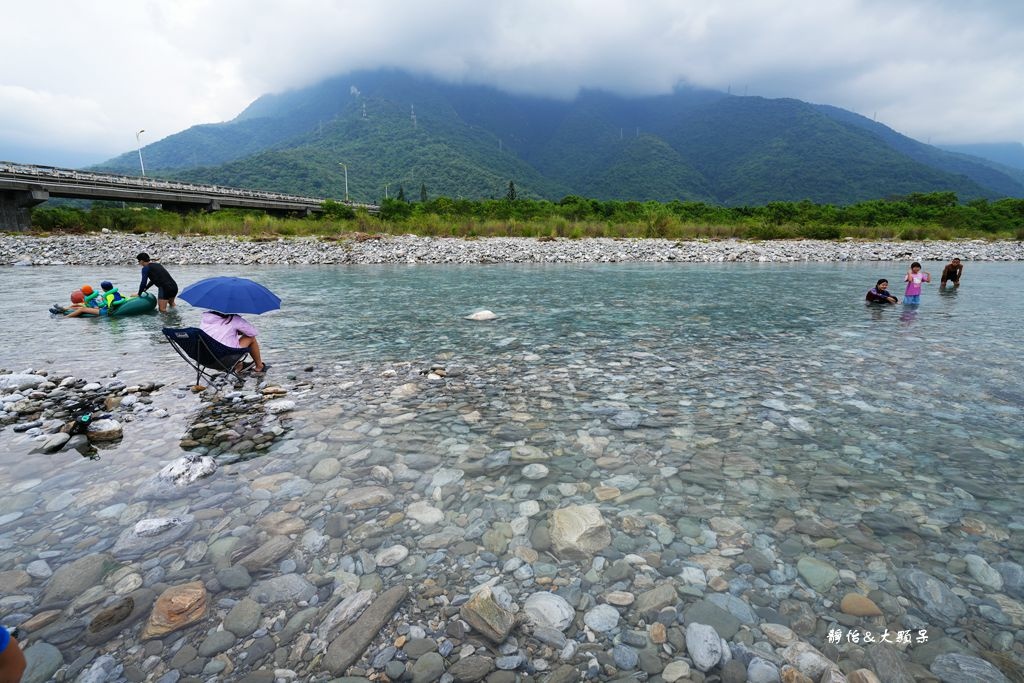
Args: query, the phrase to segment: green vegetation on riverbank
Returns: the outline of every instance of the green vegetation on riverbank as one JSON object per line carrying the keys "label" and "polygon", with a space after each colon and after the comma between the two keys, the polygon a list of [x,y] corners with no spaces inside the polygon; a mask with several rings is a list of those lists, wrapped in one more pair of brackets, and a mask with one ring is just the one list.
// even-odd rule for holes
{"label": "green vegetation on riverbank", "polygon": [[696,202],[650,202],[600,201],[570,195],[559,202],[513,198],[498,200],[466,200],[441,197],[423,202],[384,200],[379,217],[353,211],[340,203],[328,202],[322,215],[310,218],[274,218],[258,212],[228,211],[184,216],[152,209],[95,207],[91,210],[63,207],[34,209],[32,216],[33,229],[43,232],[81,232],[108,229],[121,232],[253,236],[342,236],[353,232],[463,237],[506,236],[583,238],[592,237],[788,239],[838,239],[847,237],[869,239],[943,240],[961,238],[1024,239],[1024,199],[977,200],[961,205],[950,191],[839,206],[801,202],[776,202],[754,207],[725,207]]}

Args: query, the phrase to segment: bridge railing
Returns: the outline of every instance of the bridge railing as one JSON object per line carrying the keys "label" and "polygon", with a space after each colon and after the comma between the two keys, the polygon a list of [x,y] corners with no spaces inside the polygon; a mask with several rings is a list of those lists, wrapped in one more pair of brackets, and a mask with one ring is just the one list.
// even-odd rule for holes
{"label": "bridge railing", "polygon": [[[22,178],[37,179],[50,179],[58,181],[78,181],[101,185],[149,189],[231,197],[241,197],[306,205],[320,206],[326,199],[320,198],[214,185],[206,185],[148,177],[133,176],[59,168],[55,167],[0,161],[0,174]],[[371,208],[377,208],[373,205],[350,202],[341,202],[353,206]]]}

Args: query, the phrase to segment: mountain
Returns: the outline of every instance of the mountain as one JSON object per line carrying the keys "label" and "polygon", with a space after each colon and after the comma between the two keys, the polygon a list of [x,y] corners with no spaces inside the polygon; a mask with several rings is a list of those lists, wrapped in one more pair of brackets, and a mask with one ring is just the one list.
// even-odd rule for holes
{"label": "mountain", "polygon": [[1024,171],[1024,144],[1017,142],[1011,143],[987,143],[952,145],[943,145],[939,147],[948,151],[982,158],[1006,167]]}
{"label": "mountain", "polygon": [[[668,95],[628,98],[599,91],[582,91],[572,101],[521,96],[484,86],[446,83],[397,71],[348,73],[301,90],[260,97],[232,121],[193,127],[142,148],[148,173],[187,180],[329,197],[344,197],[343,163],[347,166],[350,198],[373,201],[404,188],[407,198],[417,198],[424,185],[429,196],[501,197],[512,179],[520,196],[557,199],[570,194],[617,200],[685,200],[734,205],[786,200],[842,204],[915,192],[954,191],[962,200],[1024,195],[1024,176],[990,161],[930,147],[847,110],[790,99],[743,97],[681,86]],[[95,168],[134,174],[138,159],[132,151]]]}

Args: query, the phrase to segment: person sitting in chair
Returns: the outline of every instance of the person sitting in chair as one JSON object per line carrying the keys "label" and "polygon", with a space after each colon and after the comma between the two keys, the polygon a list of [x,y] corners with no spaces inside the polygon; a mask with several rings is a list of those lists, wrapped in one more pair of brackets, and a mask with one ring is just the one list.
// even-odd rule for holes
{"label": "person sitting in chair", "polygon": [[257,334],[257,329],[241,316],[236,314],[227,314],[216,311],[205,311],[201,319],[200,329],[214,339],[224,345],[233,348],[247,348],[254,361],[255,365],[253,371],[258,374],[264,373],[268,367],[262,361],[259,344],[256,338]]}

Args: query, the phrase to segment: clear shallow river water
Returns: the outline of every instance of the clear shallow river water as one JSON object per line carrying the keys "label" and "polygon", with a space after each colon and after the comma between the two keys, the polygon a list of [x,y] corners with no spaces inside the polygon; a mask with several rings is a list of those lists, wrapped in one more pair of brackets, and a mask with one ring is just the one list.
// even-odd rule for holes
{"label": "clear shallow river water", "polygon": [[[628,496],[601,502],[620,552],[649,552],[676,564],[723,549],[711,534],[698,543],[682,542],[686,520],[707,529],[708,518],[741,520],[749,535],[782,538],[796,524],[812,552],[858,574],[865,587],[894,589],[894,569],[920,565],[953,585],[970,583],[949,564],[950,557],[975,552],[991,562],[1024,556],[1024,472],[1019,463],[1024,447],[1021,263],[968,263],[961,290],[942,292],[930,285],[917,308],[866,306],[862,296],[878,277],[888,277],[902,299],[901,270],[889,264],[663,265],[171,268],[180,286],[216,273],[254,277],[283,297],[282,311],[252,319],[260,330],[270,381],[290,386],[313,376],[314,382],[292,392],[299,406],[285,421],[286,431],[258,452],[211,446],[226,467],[172,501],[153,501],[116,523],[96,523],[99,509],[133,501],[134,487],[182,451],[182,438],[198,421],[199,398],[173,389],[189,383],[187,368],[161,339],[160,325],[195,325],[200,314],[182,301],[174,313],[117,320],[57,320],[45,310],[84,282],[108,278],[132,292],[137,269],[0,268],[0,287],[8,294],[0,337],[0,366],[18,371],[30,366],[99,381],[113,371],[128,384],[146,380],[169,383],[154,399],[171,417],[128,423],[123,441],[96,463],[67,455],[25,457],[34,442],[9,430],[0,433],[0,488],[39,478],[19,502],[28,514],[1,529],[0,571],[22,565],[41,550],[37,529],[49,525],[51,550],[74,555],[83,537],[98,538],[101,550],[139,518],[184,513],[214,493],[231,492],[238,500],[221,506],[232,524],[194,530],[188,538],[211,545],[234,528],[249,528],[290,500],[302,502],[301,517],[319,532],[333,496],[368,482],[365,466],[376,462],[411,475],[390,508],[401,511],[413,498],[433,499],[457,528],[483,528],[521,513],[534,519],[567,502],[594,503],[587,486],[609,481]],[[201,571],[211,560],[183,543],[179,552],[163,549],[160,560],[175,572]],[[464,490],[433,495],[430,481],[448,469],[465,472]],[[344,469],[336,480],[309,483],[310,470],[323,457],[338,457]],[[322,570],[348,563],[336,546],[333,554],[306,549],[305,560]],[[519,471],[526,462],[542,462],[551,472],[538,481]],[[268,505],[248,505],[253,489],[270,487],[276,499]],[[476,323],[462,317],[484,307],[498,314],[496,321]],[[416,526],[389,537],[417,551]],[[857,529],[881,538],[882,548],[856,543]],[[295,481],[254,486],[258,478],[283,473]],[[79,501],[63,507],[47,503],[69,490]],[[446,367],[446,378],[429,380],[423,373],[434,365]],[[981,623],[977,629],[991,636],[1007,625]],[[515,507],[537,499],[541,515]],[[706,560],[695,563],[710,572],[729,571]],[[937,276],[942,264],[925,264]],[[68,643],[67,661],[79,646]]]}

